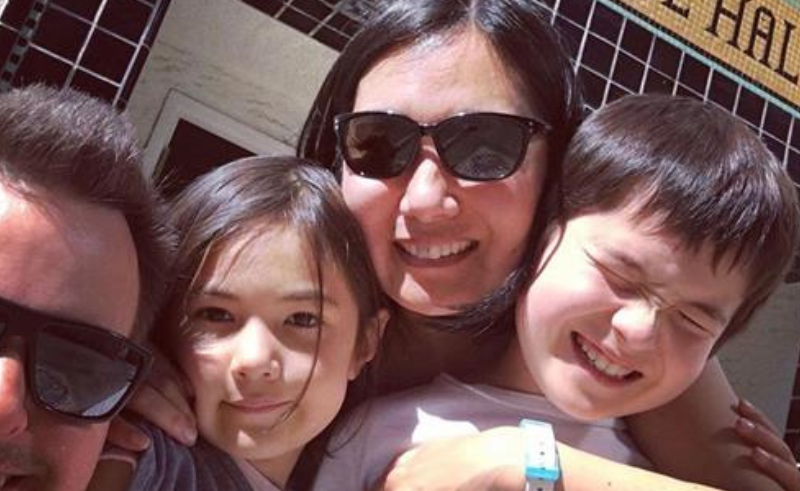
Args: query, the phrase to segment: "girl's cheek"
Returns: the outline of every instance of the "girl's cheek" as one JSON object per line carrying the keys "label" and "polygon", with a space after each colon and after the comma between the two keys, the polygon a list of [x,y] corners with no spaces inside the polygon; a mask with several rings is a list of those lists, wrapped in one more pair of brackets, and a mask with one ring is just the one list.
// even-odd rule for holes
{"label": "girl's cheek", "polygon": [[223,363],[227,357],[226,353],[222,346],[208,343],[201,345],[196,344],[182,343],[181,349],[177,352],[177,358],[180,368],[195,386],[203,384],[220,377],[219,368],[221,363]]}

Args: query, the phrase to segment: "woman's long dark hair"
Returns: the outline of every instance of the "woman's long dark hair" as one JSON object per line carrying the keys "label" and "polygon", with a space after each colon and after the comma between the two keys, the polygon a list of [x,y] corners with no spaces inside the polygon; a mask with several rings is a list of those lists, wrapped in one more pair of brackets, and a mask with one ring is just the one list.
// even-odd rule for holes
{"label": "woman's long dark hair", "polygon": [[334,115],[352,110],[359,81],[377,61],[401,49],[418,45],[432,38],[447,40],[447,36],[456,36],[466,29],[474,29],[487,39],[518,86],[529,107],[554,128],[548,135],[548,160],[543,189],[545,194],[531,219],[531,224],[524,255],[517,267],[499,288],[473,305],[465,306],[457,315],[431,318],[397,310],[399,314],[442,329],[479,333],[508,329],[519,289],[528,283],[545,224],[546,208],[560,195],[561,161],[568,142],[582,115],[583,103],[566,48],[555,29],[548,23],[548,13],[531,0],[395,0],[382,3],[379,13],[348,44],[332,68],[318,94],[306,120],[297,148],[297,155],[318,161],[337,174],[342,163],[337,154],[333,124]]}

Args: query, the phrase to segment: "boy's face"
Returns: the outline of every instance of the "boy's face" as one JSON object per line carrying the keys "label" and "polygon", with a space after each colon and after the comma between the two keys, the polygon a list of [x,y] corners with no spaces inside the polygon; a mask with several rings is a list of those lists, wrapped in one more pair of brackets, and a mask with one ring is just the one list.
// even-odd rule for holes
{"label": "boy's face", "polygon": [[635,203],[610,212],[588,214],[569,220],[560,245],[550,244],[551,259],[518,304],[517,317],[520,363],[526,365],[536,386],[523,387],[543,394],[562,410],[582,419],[595,419],[639,412],[664,404],[678,395],[692,383],[702,370],[711,350],[743,300],[747,285],[747,276],[742,268],[730,268],[730,257],[724,257],[714,268],[710,246],[694,251],[681,247],[679,241],[669,233],[657,231],[658,221],[650,217],[636,221],[632,217]]}

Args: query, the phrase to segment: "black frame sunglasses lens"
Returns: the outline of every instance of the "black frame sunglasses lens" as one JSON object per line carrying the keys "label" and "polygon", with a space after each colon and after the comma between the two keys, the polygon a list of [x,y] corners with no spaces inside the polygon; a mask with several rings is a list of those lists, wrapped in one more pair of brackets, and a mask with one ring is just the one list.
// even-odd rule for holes
{"label": "black frame sunglasses lens", "polygon": [[336,129],[340,151],[348,166],[359,175],[372,178],[385,178],[398,176],[413,162],[419,149],[422,134],[431,134],[442,161],[452,174],[460,178],[477,181],[483,181],[503,179],[514,173],[524,158],[531,136],[546,130],[546,125],[528,118],[496,113],[470,113],[449,118],[433,125],[421,125],[403,115],[365,112],[344,114],[336,117]]}
{"label": "black frame sunglasses lens", "polygon": [[16,336],[22,338],[24,344],[25,376],[28,394],[39,407],[83,422],[100,422],[108,419],[118,412],[147,374],[152,364],[152,356],[149,351],[120,334],[103,328],[59,318],[22,306],[0,297],[0,341],[7,336]]}
{"label": "black frame sunglasses lens", "polygon": [[55,412],[84,420],[97,421],[109,418],[117,412],[131,395],[149,369],[151,360],[148,352],[125,338],[106,331],[102,332],[79,326],[51,323],[41,327],[31,350],[29,374],[34,396],[40,404]]}
{"label": "black frame sunglasses lens", "polygon": [[404,116],[384,113],[352,113],[337,121],[337,134],[339,138],[339,148],[348,166],[357,174],[373,178],[387,178],[399,176],[414,159],[418,150],[420,132],[416,123]]}
{"label": "black frame sunglasses lens", "polygon": [[532,132],[525,123],[513,117],[498,114],[476,113],[448,119],[439,124],[435,131],[434,140],[439,154],[453,174],[466,179],[482,181],[504,179],[515,172],[524,158]]}

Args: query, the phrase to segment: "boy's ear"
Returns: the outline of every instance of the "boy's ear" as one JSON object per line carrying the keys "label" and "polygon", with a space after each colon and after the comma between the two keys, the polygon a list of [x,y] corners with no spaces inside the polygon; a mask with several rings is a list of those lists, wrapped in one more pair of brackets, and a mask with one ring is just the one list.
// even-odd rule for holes
{"label": "boy's ear", "polygon": [[348,380],[354,380],[360,373],[364,365],[374,358],[380,345],[385,328],[390,316],[387,309],[381,309],[376,315],[369,320],[364,332],[364,338],[357,345],[349,367],[348,376]]}

